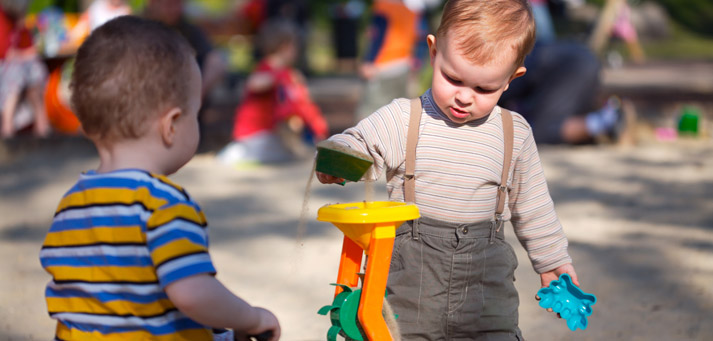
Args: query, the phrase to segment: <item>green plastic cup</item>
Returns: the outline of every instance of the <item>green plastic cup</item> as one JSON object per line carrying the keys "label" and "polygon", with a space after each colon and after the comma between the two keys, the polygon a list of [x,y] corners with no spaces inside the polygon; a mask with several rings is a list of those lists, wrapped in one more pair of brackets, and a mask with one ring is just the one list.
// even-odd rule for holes
{"label": "green plastic cup", "polygon": [[373,159],[369,156],[344,146],[338,144],[331,141],[326,140],[317,144],[316,171],[354,182],[358,182],[364,175],[373,163]]}

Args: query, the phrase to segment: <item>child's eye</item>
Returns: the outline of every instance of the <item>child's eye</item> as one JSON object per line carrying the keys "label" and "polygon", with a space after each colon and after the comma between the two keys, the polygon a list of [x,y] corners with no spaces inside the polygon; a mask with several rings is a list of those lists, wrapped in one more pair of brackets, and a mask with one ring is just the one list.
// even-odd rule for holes
{"label": "child's eye", "polygon": [[486,89],[480,87],[476,87],[476,89],[475,90],[480,93],[484,93],[487,94],[496,92],[498,90]]}
{"label": "child's eye", "polygon": [[449,82],[453,84],[458,85],[459,85],[463,83],[459,80],[453,78],[445,74],[442,75],[449,81]]}

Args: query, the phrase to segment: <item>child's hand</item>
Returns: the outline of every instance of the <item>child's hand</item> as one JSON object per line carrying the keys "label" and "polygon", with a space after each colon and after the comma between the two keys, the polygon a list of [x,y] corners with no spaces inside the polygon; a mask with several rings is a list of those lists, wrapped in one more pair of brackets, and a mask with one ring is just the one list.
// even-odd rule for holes
{"label": "child's hand", "polygon": [[260,321],[257,327],[250,330],[246,331],[247,335],[241,333],[235,332],[235,341],[254,341],[251,337],[258,336],[266,336],[266,338],[257,337],[255,341],[277,341],[281,335],[281,329],[276,316],[269,311],[263,308],[256,307],[257,313],[258,311]]}
{"label": "child's hand", "polygon": [[541,287],[548,287],[551,281],[557,280],[562,273],[568,273],[572,279],[573,283],[578,286],[579,286],[578,278],[573,266],[571,263],[567,263],[551,271],[540,274],[541,280]]}
{"label": "child's hand", "polygon": [[[572,264],[571,263],[567,263],[551,271],[540,274],[541,280],[541,287],[548,287],[553,280],[557,280],[562,273],[568,273],[572,279],[572,281],[575,285],[580,286],[577,275]],[[536,295],[535,299],[539,301],[540,297]],[[546,311],[552,312],[551,307]]]}
{"label": "child's hand", "polygon": [[294,116],[290,116],[287,120],[287,126],[290,130],[291,132],[296,133],[300,133],[304,130],[305,126],[304,120],[301,118],[297,116],[293,115]]}
{"label": "child's hand", "polygon": [[269,72],[255,72],[249,76],[245,86],[249,91],[257,93],[261,93],[272,89],[276,81],[274,75]]}
{"label": "child's hand", "polygon": [[342,184],[346,181],[342,178],[340,178],[330,175],[316,171],[317,172],[315,172],[319,181],[324,184]]}
{"label": "child's hand", "polygon": [[367,80],[374,78],[378,71],[376,67],[371,63],[365,63],[360,66],[360,73],[362,77],[363,78]]}

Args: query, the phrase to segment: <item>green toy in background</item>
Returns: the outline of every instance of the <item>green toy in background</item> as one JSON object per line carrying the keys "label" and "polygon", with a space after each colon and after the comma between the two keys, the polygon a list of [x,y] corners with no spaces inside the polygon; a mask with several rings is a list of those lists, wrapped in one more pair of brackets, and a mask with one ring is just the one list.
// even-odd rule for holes
{"label": "green toy in background", "polygon": [[698,136],[699,132],[700,112],[696,107],[688,106],[683,109],[682,114],[679,120],[678,129],[679,135],[694,136]]}

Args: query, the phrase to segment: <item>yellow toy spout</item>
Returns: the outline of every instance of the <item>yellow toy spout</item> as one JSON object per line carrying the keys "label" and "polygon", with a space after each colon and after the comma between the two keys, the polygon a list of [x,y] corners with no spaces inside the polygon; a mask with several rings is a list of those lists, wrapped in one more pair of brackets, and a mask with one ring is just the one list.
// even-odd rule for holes
{"label": "yellow toy spout", "polygon": [[[357,316],[367,339],[372,341],[393,340],[382,314],[383,303],[394,241],[396,228],[406,221],[416,219],[420,217],[419,209],[413,204],[383,201],[375,202],[364,202],[341,204],[325,206],[319,209],[317,220],[331,222],[345,234],[344,239],[337,283],[349,287],[356,287],[358,283],[358,276],[364,251],[368,256]],[[335,292],[335,297],[341,293],[343,288],[338,286]]]}
{"label": "yellow toy spout", "polygon": [[368,250],[372,233],[377,224],[389,223],[397,227],[406,221],[416,219],[421,216],[416,205],[397,202],[382,201],[372,202],[363,202],[337,204],[326,206],[319,209],[317,220],[330,222],[340,229],[343,233],[363,249]]}

